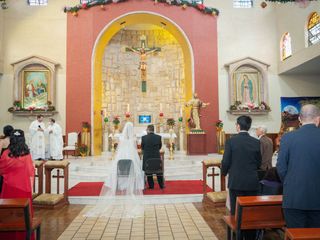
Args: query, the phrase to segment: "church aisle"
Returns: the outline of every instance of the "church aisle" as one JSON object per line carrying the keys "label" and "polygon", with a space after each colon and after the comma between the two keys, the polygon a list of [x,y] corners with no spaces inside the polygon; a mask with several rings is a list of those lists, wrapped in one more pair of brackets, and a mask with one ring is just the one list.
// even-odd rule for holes
{"label": "church aisle", "polygon": [[[85,205],[70,205],[56,210],[52,210],[40,209],[36,210],[36,216],[41,216],[42,220],[41,231],[41,239],[48,240],[54,240],[58,239],[61,234],[66,230],[71,223],[80,213],[85,207]],[[194,209],[198,210],[202,217],[211,229],[214,234],[216,235],[217,239],[222,240],[226,239],[226,228],[224,223],[221,217],[226,214],[226,208],[223,207],[219,208],[214,208],[210,202],[206,201],[205,202],[193,203]],[[265,234],[264,240],[279,240],[284,238],[279,236],[279,235],[270,231]],[[156,232],[159,232],[158,226],[157,228]],[[150,230],[155,228],[151,227]],[[141,239],[147,239],[146,237]]]}
{"label": "church aisle", "polygon": [[[58,240],[77,239],[133,239],[168,239],[207,239],[213,240],[218,239],[197,210],[192,203],[186,203],[184,204],[179,204],[149,205],[145,206],[145,213],[143,217],[133,218],[122,218],[90,217],[86,217],[81,214],[91,209],[91,206],[87,206],[74,220],[63,233]],[[115,211],[119,211],[118,207],[114,207]]]}

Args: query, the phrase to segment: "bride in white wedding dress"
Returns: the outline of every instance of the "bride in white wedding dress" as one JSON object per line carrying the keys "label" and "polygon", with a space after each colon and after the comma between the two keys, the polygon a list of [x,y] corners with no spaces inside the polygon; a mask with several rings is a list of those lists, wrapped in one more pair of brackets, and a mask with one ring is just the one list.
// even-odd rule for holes
{"label": "bride in white wedding dress", "polygon": [[119,218],[131,218],[143,216],[144,212],[143,202],[144,174],[142,170],[142,164],[137,150],[136,139],[134,135],[133,123],[127,121],[120,138],[115,159],[112,164],[110,176],[105,181],[104,185],[101,191],[100,196],[95,206],[84,215],[88,217],[97,217],[101,216]]}

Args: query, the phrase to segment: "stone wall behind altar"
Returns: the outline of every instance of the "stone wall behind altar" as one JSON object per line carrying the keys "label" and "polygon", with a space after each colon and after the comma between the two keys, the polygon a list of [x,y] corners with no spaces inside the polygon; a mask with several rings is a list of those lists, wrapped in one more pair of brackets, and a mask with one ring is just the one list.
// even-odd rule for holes
{"label": "stone wall behind altar", "polygon": [[[161,108],[165,118],[172,117],[177,120],[180,115],[181,108],[185,100],[185,95],[184,62],[182,50],[176,39],[168,32],[165,29],[158,28],[150,30],[123,30],[116,34],[106,47],[104,55],[102,73],[103,84],[102,89],[102,108],[106,110],[108,118],[116,115],[123,116],[128,109],[129,103],[129,110],[133,115],[132,119],[137,123],[137,116],[144,113],[151,114],[153,118],[151,122],[155,123]],[[138,53],[126,52],[124,47],[140,47],[140,35],[147,35],[147,47],[160,47],[161,51],[147,55],[147,92],[142,94],[141,87],[140,70],[138,69],[140,60],[140,56]]]}

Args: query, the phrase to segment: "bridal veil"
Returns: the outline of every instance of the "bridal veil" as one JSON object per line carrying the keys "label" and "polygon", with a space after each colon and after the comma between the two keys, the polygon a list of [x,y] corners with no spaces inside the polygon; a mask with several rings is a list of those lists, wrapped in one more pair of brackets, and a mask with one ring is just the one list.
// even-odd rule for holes
{"label": "bridal veil", "polygon": [[127,218],[131,218],[143,216],[144,212],[143,202],[144,174],[142,170],[142,164],[137,151],[136,141],[133,125],[131,122],[127,122],[125,125],[120,137],[115,158],[112,163],[111,172],[105,181],[99,197],[94,207],[85,214],[88,217],[102,217]]}

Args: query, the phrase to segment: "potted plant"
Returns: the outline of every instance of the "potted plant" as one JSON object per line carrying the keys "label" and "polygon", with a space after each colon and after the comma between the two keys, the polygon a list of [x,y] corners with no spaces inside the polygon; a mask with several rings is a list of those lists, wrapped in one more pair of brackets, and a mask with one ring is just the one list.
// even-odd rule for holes
{"label": "potted plant", "polygon": [[88,151],[88,146],[85,144],[80,144],[82,145],[78,146],[78,150],[81,156],[83,157],[87,155]]}
{"label": "potted plant", "polygon": [[82,122],[82,131],[84,132],[88,132],[90,127],[90,124],[87,122]]}
{"label": "potted plant", "polygon": [[223,128],[223,124],[222,120],[218,120],[216,123],[216,125],[217,131],[221,131]]}

